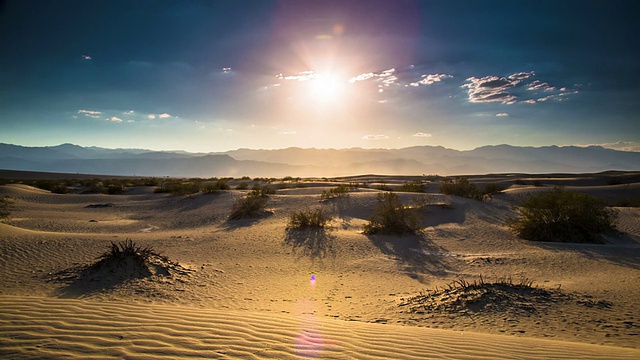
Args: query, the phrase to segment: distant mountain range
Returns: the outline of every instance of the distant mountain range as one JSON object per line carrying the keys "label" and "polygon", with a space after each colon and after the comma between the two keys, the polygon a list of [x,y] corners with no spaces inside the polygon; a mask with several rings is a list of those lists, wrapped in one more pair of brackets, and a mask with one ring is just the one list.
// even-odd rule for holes
{"label": "distant mountain range", "polygon": [[248,176],[275,177],[291,176],[310,177],[330,177],[368,174],[391,175],[415,175],[428,174],[451,175],[466,175],[496,173],[587,173],[611,170],[634,171],[640,170],[640,153],[619,151],[597,147],[552,146],[542,147],[519,147],[507,145],[486,146],[467,151],[463,151],[431,146],[420,146],[397,149],[316,149],[291,148],[276,150],[261,150],[241,149],[219,153],[190,153],[182,151],[155,151],[140,149],[110,149],[95,147],[83,147],[71,144],[43,147],[27,147],[0,143],[0,169],[92,174],[101,175],[194,177]]}

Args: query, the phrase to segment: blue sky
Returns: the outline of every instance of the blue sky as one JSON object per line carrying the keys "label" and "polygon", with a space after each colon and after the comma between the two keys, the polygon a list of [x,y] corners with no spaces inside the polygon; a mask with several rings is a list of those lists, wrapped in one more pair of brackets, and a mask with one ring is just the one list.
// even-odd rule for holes
{"label": "blue sky", "polygon": [[640,151],[640,21],[640,5],[633,1],[128,1],[7,1],[0,3],[0,142],[31,146],[71,143],[87,146],[206,152],[246,148],[316,147],[321,148],[395,148],[418,145],[439,145],[460,150],[495,144],[530,146],[595,144],[617,149]]}

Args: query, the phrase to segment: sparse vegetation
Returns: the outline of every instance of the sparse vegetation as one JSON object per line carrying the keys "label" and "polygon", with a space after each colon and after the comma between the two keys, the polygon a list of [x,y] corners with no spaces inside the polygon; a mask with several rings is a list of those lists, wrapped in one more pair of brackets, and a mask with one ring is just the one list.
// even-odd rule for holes
{"label": "sparse vegetation", "polygon": [[151,255],[157,255],[152,248],[148,247],[143,248],[139,247],[130,239],[126,239],[125,242],[115,243],[111,242],[111,246],[110,250],[102,254],[99,258],[101,262],[118,261],[124,261],[128,258],[136,262],[140,265],[146,265]]}
{"label": "sparse vegetation", "polygon": [[11,214],[8,210],[12,203],[11,199],[9,196],[5,196],[0,198],[0,219],[2,219],[7,217]]}
{"label": "sparse vegetation", "polygon": [[289,219],[288,228],[323,228],[331,221],[331,217],[324,213],[323,208],[318,208],[311,210],[304,210],[291,213]]}
{"label": "sparse vegetation", "polygon": [[348,195],[350,188],[348,185],[342,184],[334,188],[332,188],[328,190],[323,190],[322,194],[320,196],[322,200],[326,200],[336,198],[342,198],[348,196]]}
{"label": "sparse vegetation", "polygon": [[277,193],[276,192],[276,190],[268,186],[259,186],[261,185],[256,183],[252,188],[251,195],[259,196],[261,197],[265,197],[269,195]]}
{"label": "sparse vegetation", "polygon": [[601,200],[586,194],[564,190],[556,187],[553,191],[534,195],[522,202],[517,210],[518,218],[507,220],[507,224],[520,238],[535,241],[584,243],[602,243],[601,233],[615,230],[614,223],[617,213],[606,206]]}
{"label": "sparse vegetation", "polygon": [[419,181],[410,181],[405,183],[400,187],[399,191],[406,192],[419,192],[421,193],[426,191],[426,186],[423,182]]}
{"label": "sparse vegetation", "polygon": [[368,235],[381,233],[384,234],[396,234],[400,235],[407,234],[414,234],[418,232],[420,228],[418,217],[413,210],[403,205],[398,195],[392,192],[378,194],[377,204],[374,210],[374,214],[370,218],[369,223],[364,225],[364,233]]}
{"label": "sparse vegetation", "polygon": [[247,182],[243,182],[239,184],[234,188],[237,190],[248,190],[249,186]]}
{"label": "sparse vegetation", "polygon": [[198,181],[189,181],[173,180],[171,181],[166,181],[159,186],[155,190],[156,193],[170,193],[173,195],[181,196],[194,194],[201,191],[201,183]]}
{"label": "sparse vegetation", "polygon": [[206,184],[203,188],[204,193],[210,194],[217,193],[222,192],[220,191],[230,190],[230,187],[227,182],[223,179],[219,179],[214,182]]}
{"label": "sparse vegetation", "polygon": [[252,192],[245,196],[238,199],[235,204],[229,217],[230,220],[238,220],[243,218],[252,217],[256,217],[260,215],[264,210],[268,202],[268,196],[260,195],[260,191],[253,190]]}
{"label": "sparse vegetation", "polygon": [[441,192],[446,195],[451,195],[463,197],[476,200],[481,200],[485,199],[485,195],[492,195],[500,192],[504,190],[504,187],[498,184],[487,184],[483,190],[478,189],[478,187],[472,183],[465,177],[461,177],[454,179],[444,179],[440,187]]}
{"label": "sparse vegetation", "polygon": [[468,178],[464,177],[460,177],[452,180],[450,179],[444,179],[440,187],[441,192],[446,195],[453,195],[477,200],[481,200],[482,196],[480,192],[475,185],[469,182]]}

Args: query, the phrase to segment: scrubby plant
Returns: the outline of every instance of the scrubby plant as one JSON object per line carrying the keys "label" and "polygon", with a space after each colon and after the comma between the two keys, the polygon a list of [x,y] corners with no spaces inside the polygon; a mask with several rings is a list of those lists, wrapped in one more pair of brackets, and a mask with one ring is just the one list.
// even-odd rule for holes
{"label": "scrubby plant", "polygon": [[180,196],[193,194],[198,193],[201,189],[201,183],[198,181],[186,181],[175,180],[171,181],[167,181],[162,184],[157,188],[155,190],[156,193],[169,193]]}
{"label": "scrubby plant", "polygon": [[287,228],[291,229],[296,228],[323,228],[332,220],[331,216],[327,215],[322,208],[318,208],[310,210],[303,210],[291,213],[290,216]]}
{"label": "scrubby plant", "polygon": [[326,200],[336,198],[342,198],[348,196],[349,191],[350,187],[348,185],[342,184],[334,188],[328,189],[330,190],[324,190],[320,196],[322,200]]}
{"label": "scrubby plant", "polygon": [[237,190],[246,190],[250,187],[249,186],[247,182],[243,182],[239,184],[234,188]]}
{"label": "scrubby plant", "polygon": [[426,190],[426,186],[423,182],[419,181],[410,181],[405,183],[400,187],[399,191],[406,192],[425,192]]}
{"label": "scrubby plant", "polygon": [[495,194],[500,193],[504,190],[505,190],[505,187],[499,184],[492,183],[486,185],[482,193],[484,195],[491,195]]}
{"label": "scrubby plant", "polygon": [[440,187],[441,192],[446,195],[453,195],[473,199],[480,200],[482,197],[482,195],[475,185],[469,182],[468,178],[464,177],[460,177],[453,180],[451,179],[444,179]]}
{"label": "scrubby plant", "polygon": [[216,182],[206,184],[203,188],[203,191],[208,194],[217,193],[226,190],[230,190],[230,187],[226,181],[222,179],[219,179],[215,181]]}
{"label": "scrubby plant", "polygon": [[260,185],[256,183],[252,188],[252,190],[251,194],[262,197],[267,196],[271,194],[275,194],[276,190],[270,187],[266,186],[260,186]]}
{"label": "scrubby plant", "polygon": [[264,210],[268,202],[268,196],[263,196],[258,192],[254,190],[247,195],[238,199],[235,204],[229,217],[230,220],[237,220],[248,217],[256,217],[260,215]]}
{"label": "scrubby plant", "polygon": [[418,217],[413,210],[403,205],[398,195],[392,192],[378,193],[377,204],[374,210],[374,214],[370,218],[369,223],[364,225],[364,233],[368,235],[380,233],[387,234],[414,234],[418,232],[420,228]]}
{"label": "scrubby plant", "polygon": [[115,243],[111,242],[110,250],[102,254],[99,258],[102,261],[121,261],[127,258],[129,258],[143,265],[147,263],[151,255],[157,255],[152,248],[148,247],[143,248],[139,247],[130,239],[126,239],[125,242]]}
{"label": "scrubby plant", "polygon": [[556,188],[552,191],[533,195],[521,203],[517,209],[518,217],[507,220],[507,225],[520,237],[527,240],[539,241],[586,243],[602,243],[601,233],[615,230],[616,212],[606,206],[604,202],[599,199],[586,194]]}
{"label": "scrubby plant", "polygon": [[9,196],[5,196],[0,198],[0,219],[8,217],[11,214],[8,210],[12,203],[11,199]]}

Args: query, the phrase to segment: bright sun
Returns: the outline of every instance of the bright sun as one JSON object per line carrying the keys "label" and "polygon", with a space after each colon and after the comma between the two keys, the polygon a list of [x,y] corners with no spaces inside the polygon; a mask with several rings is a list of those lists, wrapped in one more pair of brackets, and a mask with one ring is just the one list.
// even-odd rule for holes
{"label": "bright sun", "polygon": [[313,97],[318,100],[323,101],[327,101],[339,99],[342,94],[344,90],[344,82],[338,78],[334,76],[330,75],[322,75],[318,74],[311,82],[312,92]]}

